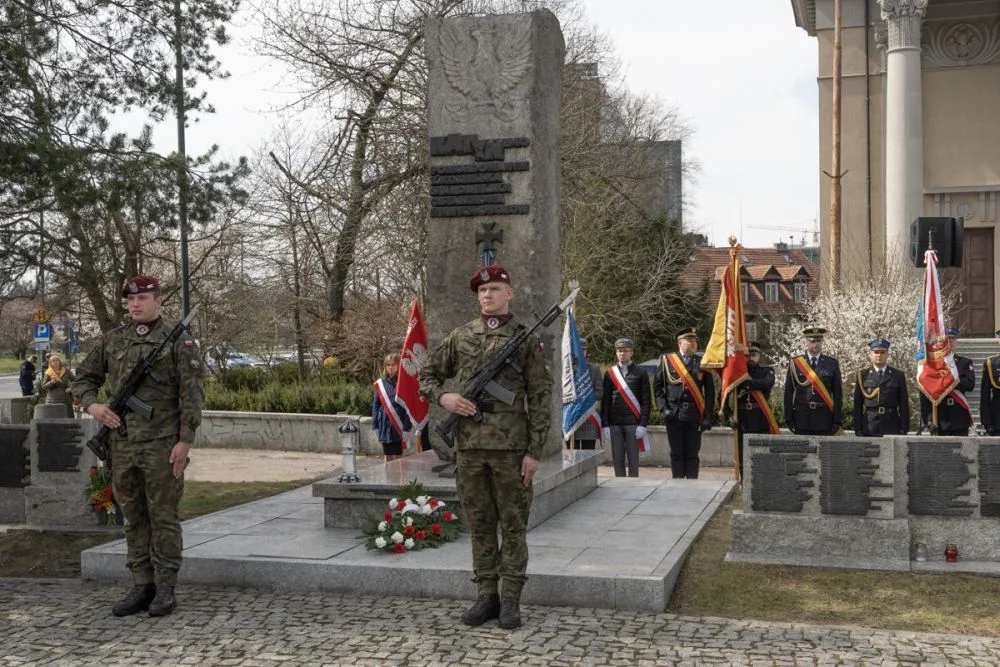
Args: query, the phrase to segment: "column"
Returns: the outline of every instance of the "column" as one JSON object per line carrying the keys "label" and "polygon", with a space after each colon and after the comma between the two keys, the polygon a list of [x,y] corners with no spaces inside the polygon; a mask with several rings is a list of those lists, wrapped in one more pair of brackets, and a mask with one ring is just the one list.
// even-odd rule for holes
{"label": "column", "polygon": [[928,0],[878,0],[882,18],[887,23],[888,35],[886,66],[885,135],[885,211],[887,264],[895,256],[906,258],[909,224],[923,213],[923,139],[920,30]]}

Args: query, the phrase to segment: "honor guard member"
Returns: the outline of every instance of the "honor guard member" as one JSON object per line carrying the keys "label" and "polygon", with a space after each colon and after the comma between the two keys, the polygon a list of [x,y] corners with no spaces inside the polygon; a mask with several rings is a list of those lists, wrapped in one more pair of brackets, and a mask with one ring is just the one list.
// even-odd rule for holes
{"label": "honor guard member", "polygon": [[[974,390],[976,380],[973,360],[954,353],[954,361],[959,374],[959,381],[955,388],[937,405],[937,426],[933,422],[933,410],[931,402],[921,393],[920,399],[921,419],[923,425],[933,435],[968,436],[973,422],[971,410],[965,397],[966,393]],[[946,331],[953,351],[960,333],[959,328],[949,327]]]}
{"label": "honor guard member", "polygon": [[633,362],[634,342],[628,338],[619,338],[615,344],[617,363],[608,368],[603,379],[601,412],[602,434],[604,441],[611,443],[613,463],[616,477],[628,476],[637,478],[640,441],[648,442],[646,430],[651,411],[651,396],[648,376],[643,368]]}
{"label": "honor guard member", "polygon": [[113,606],[114,616],[127,616],[148,610],[150,616],[168,616],[176,607],[174,591],[182,559],[182,540],[179,509],[183,488],[183,475],[201,418],[203,402],[203,374],[198,346],[188,332],[184,332],[153,361],[154,369],[135,393],[135,397],[154,408],[149,420],[133,412],[120,416],[98,400],[98,392],[107,379],[113,396],[135,366],[169,336],[174,325],[164,323],[160,315],[162,300],[159,281],[153,276],[137,276],[124,282],[122,290],[132,322],[104,334],[79,366],[71,389],[85,411],[111,430],[108,440],[114,492],[124,515],[127,550],[126,564],[131,572],[134,586],[127,596]]}
{"label": "honor guard member", "polygon": [[871,366],[859,370],[856,375],[854,386],[854,421],[855,435],[861,437],[880,437],[884,435],[905,435],[909,428],[909,406],[906,379],[903,372],[888,365],[888,353],[890,342],[884,339],[876,339],[869,342]]}
{"label": "honor guard member", "polygon": [[[501,628],[512,629],[521,626],[519,603],[528,561],[526,527],[533,494],[532,481],[550,428],[552,379],[537,337],[531,336],[517,350],[513,359],[494,379],[498,384],[517,395],[512,406],[500,401],[483,400],[476,403],[442,387],[447,379],[455,376],[463,388],[523,326],[509,313],[509,304],[514,294],[508,272],[497,264],[479,268],[470,279],[471,290],[477,295],[482,316],[454,329],[434,352],[428,365],[419,373],[421,395],[460,417],[455,433],[457,493],[469,526],[477,600],[460,618],[465,625],[477,626],[497,617]],[[497,526],[503,542],[498,544]]]}
{"label": "honor guard member", "polygon": [[[981,421],[987,435],[992,436],[1000,435],[1000,354],[988,357],[984,362],[980,401]],[[1000,329],[994,332],[998,342],[1000,342]]]}
{"label": "honor guard member", "polygon": [[678,352],[664,354],[661,358],[654,379],[653,391],[657,406],[664,418],[670,450],[672,478],[697,479],[699,473],[701,437],[702,432],[712,429],[714,409],[714,382],[711,372],[701,370],[701,358],[696,354],[698,345],[696,329],[690,326],[677,333]]}
{"label": "honor guard member", "polygon": [[762,353],[760,344],[752,341],[748,347],[747,368],[749,379],[740,384],[735,392],[738,420],[732,420],[732,404],[728,399],[723,407],[724,418],[730,427],[737,432],[738,442],[739,478],[743,479],[744,454],[743,449],[744,433],[765,433],[776,434],[780,431],[768,401],[776,379],[773,368],[761,365]]}
{"label": "honor guard member", "polygon": [[842,427],[842,380],[838,359],[822,354],[822,344],[827,329],[820,327],[808,327],[803,330],[805,341],[805,354],[793,357],[789,364],[784,393],[784,410],[786,426],[794,433],[804,435],[835,435]]}

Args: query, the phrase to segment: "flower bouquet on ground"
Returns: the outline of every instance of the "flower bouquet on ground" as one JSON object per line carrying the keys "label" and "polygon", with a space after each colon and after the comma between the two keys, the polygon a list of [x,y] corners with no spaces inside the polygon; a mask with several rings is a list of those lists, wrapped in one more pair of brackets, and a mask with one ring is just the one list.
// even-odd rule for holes
{"label": "flower bouquet on ground", "polygon": [[90,482],[88,492],[89,501],[93,508],[94,512],[103,517],[107,525],[117,525],[120,509],[114,497],[110,470],[102,463],[96,466],[91,466],[89,470],[90,476]]}
{"label": "flower bouquet on ground", "polygon": [[383,516],[371,519],[371,525],[365,530],[366,548],[401,553],[412,550],[437,547],[444,543],[455,540],[463,529],[460,517],[449,510],[444,502],[429,496],[422,484],[415,480],[400,488],[397,497],[390,500]]}

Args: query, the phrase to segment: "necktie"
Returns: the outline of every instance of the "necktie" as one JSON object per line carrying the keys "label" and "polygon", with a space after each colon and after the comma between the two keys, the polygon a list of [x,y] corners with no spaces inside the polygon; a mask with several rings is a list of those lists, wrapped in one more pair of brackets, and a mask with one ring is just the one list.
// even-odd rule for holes
{"label": "necktie", "polygon": [[883,369],[878,369],[877,372],[877,379],[880,384],[883,378]]}
{"label": "necktie", "polygon": [[810,365],[815,371],[817,363],[817,358],[815,357],[810,357]]}

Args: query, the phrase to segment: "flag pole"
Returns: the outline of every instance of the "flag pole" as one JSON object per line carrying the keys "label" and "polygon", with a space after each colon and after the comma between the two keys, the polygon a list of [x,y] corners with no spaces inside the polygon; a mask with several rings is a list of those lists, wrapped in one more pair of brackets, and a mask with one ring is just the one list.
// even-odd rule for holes
{"label": "flag pole", "polygon": [[733,444],[734,448],[734,476],[737,484],[742,485],[742,479],[739,462],[740,447],[739,442],[739,430],[740,426],[738,410],[738,402],[737,397],[738,391],[732,391],[730,396],[732,403],[732,408],[733,420],[737,427],[733,430],[734,438]]}

